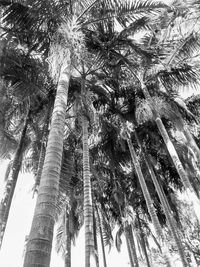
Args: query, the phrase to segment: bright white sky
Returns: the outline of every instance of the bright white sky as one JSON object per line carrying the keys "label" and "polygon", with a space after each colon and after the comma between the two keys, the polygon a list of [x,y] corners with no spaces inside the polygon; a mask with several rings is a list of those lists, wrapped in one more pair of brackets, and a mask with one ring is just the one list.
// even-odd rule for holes
{"label": "bright white sky", "polygon": [[[21,174],[18,181],[16,189],[16,193],[14,196],[14,200],[11,209],[2,247],[0,254],[0,266],[5,267],[23,267],[23,256],[25,236],[29,234],[29,232],[33,215],[35,203],[35,199],[32,199],[32,194],[31,189],[33,185],[33,179],[32,175],[28,174]],[[107,262],[108,266],[122,267],[129,266],[129,261],[126,246],[122,246],[122,252],[119,254],[113,245],[112,251],[107,257]],[[82,230],[77,241],[76,247],[72,251],[72,266],[84,266],[84,234]],[[60,255],[58,256],[53,247],[51,263],[51,267],[64,267],[63,261]],[[1,172],[0,177],[0,198],[1,200],[5,185],[4,180],[4,175],[6,167],[6,162],[0,165]],[[100,267],[103,266],[102,257],[100,257]],[[101,252],[101,247],[99,243],[99,252]]]}

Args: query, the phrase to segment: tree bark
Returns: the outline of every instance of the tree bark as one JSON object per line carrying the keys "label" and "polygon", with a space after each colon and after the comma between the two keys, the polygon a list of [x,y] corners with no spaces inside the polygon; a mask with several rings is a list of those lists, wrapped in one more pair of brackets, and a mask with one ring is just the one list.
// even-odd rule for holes
{"label": "tree bark", "polygon": [[59,79],[54,107],[52,117],[51,127],[48,140],[44,164],[35,210],[25,256],[23,267],[49,267],[50,263],[54,225],[55,224],[56,206],[57,198],[59,190],[59,182],[61,165],[63,146],[64,131],[67,103],[70,74],[71,60],[69,54],[68,65],[64,67],[61,71]]}
{"label": "tree bark", "polygon": [[84,191],[84,213],[85,235],[85,267],[95,266],[94,265],[94,247],[93,228],[93,212],[92,203],[91,184],[90,175],[89,154],[88,133],[88,121],[87,119],[83,114],[82,119],[83,141],[83,169]]}
{"label": "tree bark", "polygon": [[22,131],[19,143],[13,160],[11,172],[7,181],[4,196],[2,200],[1,199],[0,210],[0,249],[2,244],[5,231],[10,210],[11,205],[18,177],[22,162],[24,149],[24,142],[26,135],[28,124],[29,122],[30,110],[27,115],[24,127]]}

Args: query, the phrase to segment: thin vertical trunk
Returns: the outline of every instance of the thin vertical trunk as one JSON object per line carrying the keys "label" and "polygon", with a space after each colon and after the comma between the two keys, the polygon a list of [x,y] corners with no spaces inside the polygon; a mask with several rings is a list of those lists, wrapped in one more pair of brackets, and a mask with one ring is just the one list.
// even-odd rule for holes
{"label": "thin vertical trunk", "polygon": [[65,267],[71,267],[71,236],[70,229],[69,216],[66,215],[66,245],[65,260]]}
{"label": "thin vertical trunk", "polygon": [[126,229],[125,230],[125,236],[127,247],[129,258],[130,263],[131,267],[135,267],[134,264],[132,252],[129,238],[128,237],[128,233]]}
{"label": "thin vertical trunk", "polygon": [[97,215],[97,217],[99,225],[100,236],[101,242],[102,251],[103,259],[104,267],[107,267],[106,257],[104,243],[103,238],[102,223],[99,213],[97,206],[95,206]]}
{"label": "thin vertical trunk", "polygon": [[[135,150],[131,141],[127,133],[127,142],[131,156],[133,164],[135,168],[136,173],[138,177],[145,200],[147,207],[149,213],[155,229],[158,240],[159,240],[162,242],[163,254],[165,258],[167,266],[171,266],[170,259],[168,255],[168,253],[166,245],[164,242],[164,239],[161,226],[158,219],[153,203],[144,178]],[[126,126],[124,124],[125,128],[126,130]]]}
{"label": "thin vertical trunk", "polygon": [[88,133],[88,121],[86,117],[82,115],[82,120],[83,142],[83,169],[84,191],[84,213],[85,235],[85,267],[95,266],[94,265],[94,247],[93,228],[93,214],[92,201],[91,186],[90,173],[89,158],[89,154]]}
{"label": "thin vertical trunk", "polygon": [[96,224],[95,217],[94,208],[93,211],[93,225],[94,241],[95,257],[96,263],[96,267],[99,267],[99,258],[98,249],[97,234]]}
{"label": "thin vertical trunk", "polygon": [[149,163],[145,155],[145,153],[143,153],[143,149],[141,145],[138,137],[136,131],[134,131],[134,134],[138,144],[141,150],[148,170],[155,187],[156,191],[157,192],[162,205],[165,216],[166,216],[167,222],[169,229],[170,230],[175,243],[178,249],[179,254],[183,266],[186,267],[188,266],[187,260],[185,258],[185,254],[183,246],[182,246],[180,238],[176,229],[176,227],[172,213],[169,207],[168,200],[167,202],[166,196],[164,196],[159,183],[158,182],[156,176],[152,167]]}
{"label": "thin vertical trunk", "polygon": [[49,105],[45,119],[43,129],[42,139],[41,144],[40,150],[39,161],[38,165],[37,172],[35,180],[35,186],[34,184],[33,194],[38,191],[39,186],[41,178],[43,166],[44,164],[46,149],[46,142],[48,131],[50,116],[51,106]]}
{"label": "thin vertical trunk", "polygon": [[65,121],[70,74],[71,60],[69,54],[68,65],[62,69],[59,78],[55,102],[53,111],[50,131],[47,146],[45,158],[36,205],[27,247],[23,267],[49,267],[52,245],[53,233],[55,221],[56,209],[56,205],[59,189],[59,182],[63,148],[63,144]]}
{"label": "thin vertical trunk", "polygon": [[6,227],[9,214],[12,201],[16,185],[23,158],[24,142],[26,135],[29,120],[30,112],[29,110],[26,120],[16,152],[13,160],[11,172],[7,181],[4,196],[0,204],[0,249],[1,247]]}
{"label": "thin vertical trunk", "polygon": [[132,265],[135,267],[139,267],[138,259],[137,255],[136,250],[134,239],[131,225],[127,225],[125,231],[126,231],[130,246],[131,253],[133,260],[134,264]]}
{"label": "thin vertical trunk", "polygon": [[147,266],[147,267],[151,267],[150,261],[148,255],[145,242],[144,237],[144,233],[142,228],[140,219],[138,211],[136,209],[136,215],[138,223],[140,236],[141,240],[142,249],[146,260]]}

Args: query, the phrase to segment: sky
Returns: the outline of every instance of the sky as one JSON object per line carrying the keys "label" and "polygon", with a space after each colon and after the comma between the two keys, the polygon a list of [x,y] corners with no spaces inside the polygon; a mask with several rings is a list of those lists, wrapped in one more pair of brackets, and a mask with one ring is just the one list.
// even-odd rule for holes
{"label": "sky", "polygon": [[[2,247],[0,253],[0,266],[5,267],[23,267],[24,244],[25,238],[29,233],[35,205],[36,197],[33,200],[31,188],[32,188],[34,182],[32,174],[20,174],[17,184],[14,197],[12,204],[7,226],[4,238]],[[127,253],[126,246],[124,245],[120,254],[119,254],[113,245],[112,251],[108,254],[107,258],[107,262],[108,266],[123,267],[130,266]],[[72,247],[72,266],[83,266],[84,260],[84,228],[80,232],[78,239],[76,243],[76,247]],[[56,253],[53,245],[51,263],[50,267],[64,267],[64,263],[62,257]],[[7,162],[5,162],[0,164],[0,200],[2,197],[5,185],[4,180],[4,176],[6,168]],[[100,242],[98,245],[99,249],[100,259],[100,267],[103,266],[101,252]],[[123,243],[125,244],[125,240]]]}

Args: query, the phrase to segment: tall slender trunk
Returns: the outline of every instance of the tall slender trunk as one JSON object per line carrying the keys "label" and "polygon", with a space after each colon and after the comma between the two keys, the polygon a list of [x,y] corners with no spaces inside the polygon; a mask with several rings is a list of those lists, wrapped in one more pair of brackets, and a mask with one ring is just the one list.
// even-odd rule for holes
{"label": "tall slender trunk", "polygon": [[142,228],[140,219],[138,211],[136,209],[136,215],[139,228],[139,230],[141,241],[142,249],[146,260],[147,266],[147,267],[151,267],[151,265],[149,257],[147,251],[144,237],[144,233]]}
{"label": "tall slender trunk", "polygon": [[83,142],[83,169],[84,191],[84,213],[85,235],[85,267],[95,266],[94,265],[94,247],[93,228],[93,214],[92,201],[91,186],[90,173],[89,158],[89,154],[88,133],[88,121],[86,117],[82,115],[82,120]]}
{"label": "tall slender trunk", "polygon": [[97,206],[95,206],[97,215],[97,217],[99,225],[100,236],[101,242],[102,251],[103,259],[104,267],[107,267],[106,257],[104,244],[103,237],[102,224],[102,220],[101,220]]}
{"label": "tall slender trunk", "polygon": [[[138,177],[139,182],[141,186],[142,191],[144,196],[147,207],[149,213],[155,229],[158,240],[159,240],[162,242],[163,254],[165,258],[167,267],[168,266],[171,266],[170,259],[168,255],[168,252],[167,247],[165,243],[164,238],[162,231],[162,229],[157,216],[153,203],[144,178],[135,150],[126,130],[127,135],[127,142],[131,156],[133,164],[135,168],[136,173]],[[125,130],[126,128],[126,126],[124,124]]]}
{"label": "tall slender trunk", "polygon": [[51,109],[50,105],[49,105],[46,116],[45,117],[45,122],[44,122],[42,138],[40,150],[39,161],[37,169],[37,173],[36,175],[35,182],[33,190],[33,194],[37,192],[38,190],[41,178],[43,166],[44,164],[46,149],[46,142],[48,131],[50,117],[51,113]]}
{"label": "tall slender trunk", "polygon": [[127,247],[129,258],[130,263],[131,267],[135,267],[134,264],[134,262],[131,248],[130,241],[128,237],[128,233],[126,229],[125,230],[125,236]]}
{"label": "tall slender trunk", "polygon": [[36,205],[27,247],[23,267],[49,267],[52,245],[53,233],[55,221],[56,209],[56,205],[59,188],[59,182],[63,148],[63,144],[65,120],[66,111],[67,105],[68,91],[70,75],[71,60],[69,55],[67,67],[66,65],[61,71],[59,79],[54,107],[52,115],[51,127],[48,140],[45,158]]}
{"label": "tall slender trunk", "polygon": [[150,175],[155,187],[156,191],[157,192],[162,205],[163,210],[166,217],[168,226],[173,238],[176,245],[178,249],[179,254],[183,266],[186,267],[188,266],[187,260],[185,258],[185,254],[184,249],[181,242],[179,235],[176,229],[176,225],[171,211],[169,208],[169,205],[167,199],[165,195],[163,195],[163,191],[161,189],[160,185],[157,180],[156,176],[152,167],[149,163],[146,157],[140,142],[138,137],[136,131],[134,131],[135,138],[140,148],[146,165]]}
{"label": "tall slender trunk", "polygon": [[13,160],[11,172],[7,181],[4,196],[0,204],[0,249],[2,244],[5,231],[10,210],[11,205],[18,177],[22,162],[23,157],[24,143],[25,138],[29,121],[30,111],[29,111],[27,116],[26,119],[24,127],[22,131],[20,140]]}
{"label": "tall slender trunk", "polygon": [[131,253],[133,260],[134,264],[132,265],[135,267],[139,267],[138,259],[137,255],[136,250],[134,239],[131,225],[127,225],[125,229],[127,238],[128,238],[130,246]]}
{"label": "tall slender trunk", "polygon": [[142,90],[144,95],[146,99],[150,101],[151,107],[155,120],[157,126],[162,137],[164,141],[170,156],[179,175],[181,179],[186,191],[188,191],[189,190],[192,197],[191,199],[193,200],[195,206],[195,202],[199,204],[200,204],[200,202],[198,198],[198,196],[194,190],[185,171],[174,146],[170,139],[166,129],[157,111],[153,105],[151,97],[142,79],[140,79]]}
{"label": "tall slender trunk", "polygon": [[98,248],[97,235],[96,222],[95,217],[95,213],[93,208],[93,225],[94,241],[95,257],[96,263],[96,267],[99,267],[99,257]]}
{"label": "tall slender trunk", "polygon": [[70,229],[69,216],[65,215],[66,217],[66,244],[65,259],[65,267],[71,267],[71,236]]}

